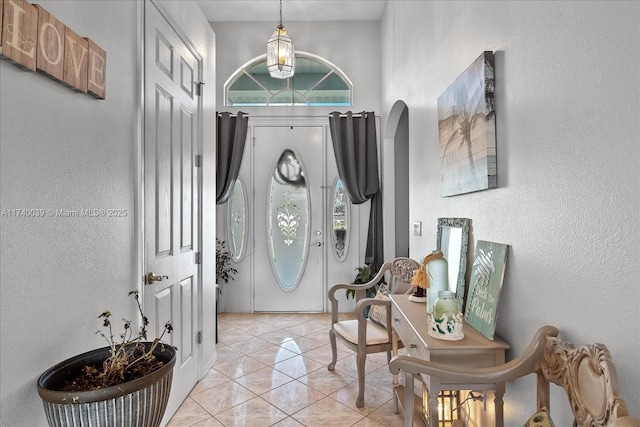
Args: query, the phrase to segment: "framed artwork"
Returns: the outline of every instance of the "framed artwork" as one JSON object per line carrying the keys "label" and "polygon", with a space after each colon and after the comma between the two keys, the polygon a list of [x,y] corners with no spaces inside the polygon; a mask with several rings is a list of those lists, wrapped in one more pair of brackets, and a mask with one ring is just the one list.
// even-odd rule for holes
{"label": "framed artwork", "polygon": [[473,263],[465,312],[465,319],[467,323],[490,340],[494,340],[497,307],[502,287],[507,257],[508,245],[478,240]]}
{"label": "framed artwork", "polygon": [[438,99],[438,121],[440,154],[442,170],[441,175],[441,196],[445,197],[489,189],[497,187],[497,175],[494,94],[494,52],[486,51],[471,64]]}

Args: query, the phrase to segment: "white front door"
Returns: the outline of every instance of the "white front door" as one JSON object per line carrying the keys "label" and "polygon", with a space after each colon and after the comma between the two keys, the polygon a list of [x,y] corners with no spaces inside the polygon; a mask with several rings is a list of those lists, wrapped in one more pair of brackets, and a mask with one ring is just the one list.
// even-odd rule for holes
{"label": "white front door", "polygon": [[160,276],[162,280],[151,283],[148,279],[144,288],[143,305],[150,324],[148,329],[152,339],[161,333],[166,322],[171,321],[173,333],[164,339],[178,348],[172,388],[165,421],[173,414],[198,380],[199,356],[197,337],[199,270],[196,264],[196,253],[199,249],[198,215],[199,207],[199,181],[194,159],[198,148],[199,104],[196,92],[199,69],[198,60],[152,3],[145,1],[145,97],[144,174],[145,214],[144,218],[145,272]]}
{"label": "white front door", "polygon": [[324,272],[325,241],[324,230],[325,140],[322,126],[254,126],[254,214],[255,252],[254,311],[303,312],[323,312],[326,295]]}

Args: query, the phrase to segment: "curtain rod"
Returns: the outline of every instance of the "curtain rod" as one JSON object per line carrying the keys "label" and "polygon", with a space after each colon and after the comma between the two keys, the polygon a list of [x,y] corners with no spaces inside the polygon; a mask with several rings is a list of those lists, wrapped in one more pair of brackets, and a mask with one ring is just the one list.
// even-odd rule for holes
{"label": "curtain rod", "polygon": [[[230,113],[230,117],[237,117],[237,114]],[[217,112],[216,115],[219,116],[217,117],[222,116],[222,112]],[[245,118],[250,116],[248,115],[250,114],[242,113]]]}
{"label": "curtain rod", "polygon": [[[370,113],[363,113],[365,114],[359,113],[353,113],[351,116],[353,117],[360,118]],[[339,117],[344,118],[342,117],[347,117],[349,116],[345,113],[341,113],[340,112]],[[332,117],[333,117],[333,113],[332,113],[327,116]]]}

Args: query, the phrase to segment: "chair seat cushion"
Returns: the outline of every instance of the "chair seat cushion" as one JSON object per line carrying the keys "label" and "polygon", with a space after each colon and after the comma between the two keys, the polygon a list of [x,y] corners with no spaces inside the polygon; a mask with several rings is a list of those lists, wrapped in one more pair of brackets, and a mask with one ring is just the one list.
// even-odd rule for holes
{"label": "chair seat cushion", "polygon": [[625,416],[618,418],[614,419],[612,423],[611,422],[610,427],[636,427],[640,426],[640,419],[638,418],[633,417],[629,416]]}
{"label": "chair seat cushion", "polygon": [[[389,343],[389,336],[387,330],[381,326],[366,318],[366,344],[371,345]],[[335,332],[351,343],[358,344],[358,322],[355,318],[354,320],[349,320],[337,322],[333,326]]]}

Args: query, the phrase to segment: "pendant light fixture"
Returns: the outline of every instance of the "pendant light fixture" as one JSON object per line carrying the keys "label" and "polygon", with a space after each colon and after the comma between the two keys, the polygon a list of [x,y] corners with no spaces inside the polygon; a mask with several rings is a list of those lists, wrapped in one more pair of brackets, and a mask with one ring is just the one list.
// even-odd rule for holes
{"label": "pendant light fixture", "polygon": [[280,0],[280,21],[278,26],[268,41],[267,46],[267,67],[272,78],[285,79],[293,76],[295,68],[295,56],[293,43],[282,23],[282,0]]}

